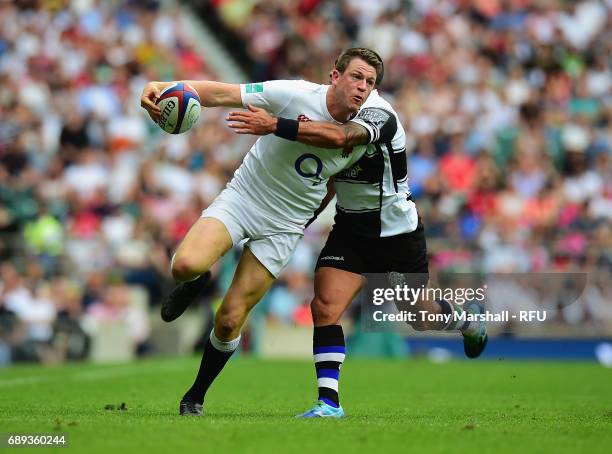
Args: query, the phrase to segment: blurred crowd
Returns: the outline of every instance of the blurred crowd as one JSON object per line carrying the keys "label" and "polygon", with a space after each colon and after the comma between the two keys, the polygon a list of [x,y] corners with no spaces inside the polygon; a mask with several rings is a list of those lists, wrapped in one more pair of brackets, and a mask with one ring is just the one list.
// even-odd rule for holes
{"label": "blurred crowd", "polygon": [[[206,15],[216,10],[226,26],[243,41],[251,60],[250,81],[298,77],[325,84],[333,61],[342,49],[357,44],[376,49],[385,60],[385,79],[380,89],[400,114],[408,136],[410,183],[426,228],[433,268],[471,272],[583,271],[599,275],[588,291],[611,305],[609,275],[612,259],[612,145],[611,2],[396,0],[299,1],[201,0],[192,3]],[[16,358],[50,361],[86,357],[90,338],[101,323],[120,320],[128,325],[135,353],[150,352],[150,309],[171,287],[168,258],[186,231],[229,180],[254,139],[237,138],[225,125],[221,109],[206,110],[196,130],[177,136],[165,135],[139,108],[139,94],[147,80],[220,79],[197,49],[179,8],[154,1],[50,0],[0,1],[0,329],[0,364]],[[312,267],[330,226],[320,221],[308,230],[291,264],[259,309],[269,318],[289,323],[309,323],[307,304],[312,294]],[[217,289],[209,298],[221,295],[236,262],[234,252],[217,269]],[[133,286],[146,289],[146,306],[131,304]],[[587,311],[567,322],[589,324],[595,317]]]}
{"label": "blurred crowd", "polygon": [[[86,356],[89,339],[101,323],[119,321],[126,323],[136,353],[146,352],[150,331],[149,308],[132,304],[132,287],[144,287],[149,305],[155,305],[170,285],[169,257],[183,235],[232,174],[242,158],[223,143],[233,140],[214,115],[206,116],[199,130],[184,136],[167,136],[143,114],[138,98],[147,80],[214,79],[205,60],[194,50],[192,38],[186,34],[180,9],[164,8],[154,1],[0,1],[0,262],[0,364],[8,358],[52,361]],[[68,320],[71,343],[60,335]]]}
{"label": "blurred crowd", "polygon": [[593,289],[612,305],[611,290],[606,278],[612,270],[612,28],[612,1],[493,0],[386,0],[298,1],[195,0],[194,5],[214,7],[222,23],[245,41],[252,64],[251,79],[300,78],[322,82],[328,81],[330,65],[344,48],[358,45],[374,48],[385,60],[385,77],[379,90],[399,112],[408,135],[410,185],[426,225],[431,261],[434,268],[467,272],[588,272],[604,278],[593,279]]}

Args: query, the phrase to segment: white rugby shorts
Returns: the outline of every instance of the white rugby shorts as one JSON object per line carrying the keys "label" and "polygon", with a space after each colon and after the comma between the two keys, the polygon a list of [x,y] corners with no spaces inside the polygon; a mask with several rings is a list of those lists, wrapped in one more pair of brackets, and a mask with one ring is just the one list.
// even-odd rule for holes
{"label": "white rugby shorts", "polygon": [[273,219],[271,214],[266,213],[261,207],[255,205],[233,188],[229,187],[224,189],[215,199],[212,204],[203,211],[201,217],[209,217],[217,219],[223,223],[227,229],[235,246],[245,239],[249,239],[246,244],[255,256],[270,272],[276,278],[289,261],[299,241],[303,237],[303,233],[298,226],[293,227],[295,231],[291,231]]}

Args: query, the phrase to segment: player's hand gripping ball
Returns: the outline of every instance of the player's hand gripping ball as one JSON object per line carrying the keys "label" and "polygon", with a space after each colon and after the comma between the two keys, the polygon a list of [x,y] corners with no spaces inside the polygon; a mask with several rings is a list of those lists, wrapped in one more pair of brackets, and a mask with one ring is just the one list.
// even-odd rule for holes
{"label": "player's hand gripping ball", "polygon": [[159,107],[161,111],[160,118],[158,124],[165,132],[172,134],[178,134],[183,133],[191,129],[198,120],[200,115],[201,109],[200,99],[195,89],[188,84],[183,82],[177,82],[162,91],[156,103]]}

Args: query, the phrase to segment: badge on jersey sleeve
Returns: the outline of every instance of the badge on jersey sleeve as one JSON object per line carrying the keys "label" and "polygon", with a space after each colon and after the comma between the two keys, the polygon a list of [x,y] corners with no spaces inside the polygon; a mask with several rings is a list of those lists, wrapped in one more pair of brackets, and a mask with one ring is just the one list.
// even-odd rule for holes
{"label": "badge on jersey sleeve", "polygon": [[375,127],[379,128],[383,126],[390,118],[391,114],[381,109],[375,108],[367,108],[362,110],[358,113],[357,118]]}
{"label": "badge on jersey sleeve", "polygon": [[355,120],[370,129],[370,143],[375,143],[381,141],[391,141],[397,130],[397,125],[392,113],[380,108],[373,107],[361,110],[355,118]]}
{"label": "badge on jersey sleeve", "polygon": [[250,83],[246,85],[245,86],[245,90],[247,94],[256,93],[260,93],[264,91],[263,83]]}

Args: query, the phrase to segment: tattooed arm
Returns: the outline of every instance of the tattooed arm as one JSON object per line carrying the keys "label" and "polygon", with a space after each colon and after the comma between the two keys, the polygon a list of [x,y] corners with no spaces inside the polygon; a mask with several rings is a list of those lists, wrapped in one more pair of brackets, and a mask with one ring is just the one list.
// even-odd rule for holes
{"label": "tattooed arm", "polygon": [[296,140],[302,143],[324,148],[340,148],[342,149],[354,146],[367,144],[370,140],[370,136],[366,128],[359,124],[350,121],[344,124],[335,124],[327,122],[311,121],[300,123]]}
{"label": "tattooed arm", "polygon": [[[365,127],[357,123],[350,121],[344,124],[338,124],[320,121],[308,121],[299,123],[296,140],[302,143],[323,148],[342,149],[370,143],[370,134]],[[249,105],[248,110],[230,112],[226,119],[229,127],[239,134],[265,135],[273,133],[277,130],[278,118],[272,116],[262,109]]]}

